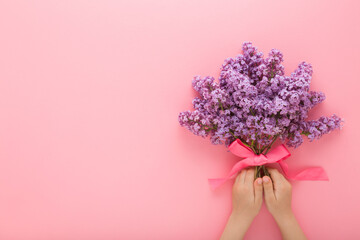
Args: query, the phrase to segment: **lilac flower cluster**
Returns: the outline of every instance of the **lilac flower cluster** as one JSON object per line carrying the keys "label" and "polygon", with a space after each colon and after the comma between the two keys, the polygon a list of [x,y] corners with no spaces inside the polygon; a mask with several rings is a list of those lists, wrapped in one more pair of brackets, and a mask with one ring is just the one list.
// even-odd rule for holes
{"label": "lilac flower cluster", "polygon": [[192,82],[193,88],[200,94],[192,102],[195,110],[181,112],[178,117],[180,125],[185,127],[195,134],[204,137],[210,136],[212,144],[223,144],[228,145],[237,138],[241,140],[259,154],[269,150],[274,141],[278,138],[288,146],[296,148],[302,144],[303,140],[302,135],[307,136],[310,141],[318,139],[323,135],[341,127],[343,120],[334,114],[330,117],[321,117],[317,120],[306,121],[310,109],[325,100],[325,95],[321,92],[310,91],[310,82],[313,71],[312,66],[305,62],[300,63],[295,71],[289,76],[284,76],[283,55],[279,50],[272,49],[266,58],[249,42],[244,42],[242,46],[243,53],[233,58],[226,59],[222,66],[218,83],[214,78],[209,76],[203,77],[195,76]]}

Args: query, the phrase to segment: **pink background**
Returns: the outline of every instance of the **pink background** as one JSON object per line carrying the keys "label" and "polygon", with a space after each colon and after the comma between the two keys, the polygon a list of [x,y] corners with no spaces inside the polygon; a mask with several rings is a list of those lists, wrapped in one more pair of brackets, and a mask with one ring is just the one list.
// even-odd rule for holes
{"label": "pink background", "polygon": [[[358,180],[360,161],[357,156],[359,149],[359,77],[360,32],[359,1],[295,1],[237,0],[215,1],[211,0],[113,1],[0,1],[0,239],[218,239],[224,227],[231,208],[231,181],[213,193],[209,188],[207,178],[224,176],[238,159],[221,146],[216,146],[180,127],[177,121],[178,112],[192,109],[191,101],[195,95],[190,83],[195,74],[218,76],[223,59],[239,55],[242,42],[251,41],[266,55],[272,47],[284,52],[286,74],[290,74],[302,60],[312,63],[314,70],[312,89],[323,91],[328,98],[311,112],[310,118],[336,113],[346,120],[343,130],[334,132],[313,143],[306,142],[298,149],[290,149],[292,156],[288,161],[291,171],[314,165],[322,165],[330,177],[330,182],[293,182],[293,207],[301,225],[310,239],[360,239],[360,231],[358,227],[360,190]],[[280,232],[264,206],[246,235],[247,239],[280,239]]]}

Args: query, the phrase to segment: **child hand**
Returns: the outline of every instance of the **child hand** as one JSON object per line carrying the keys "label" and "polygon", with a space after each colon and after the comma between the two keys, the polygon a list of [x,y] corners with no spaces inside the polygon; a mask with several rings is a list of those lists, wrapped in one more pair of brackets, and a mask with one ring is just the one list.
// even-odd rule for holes
{"label": "child hand", "polygon": [[254,181],[254,175],[255,173],[254,168],[249,168],[247,169],[243,169],[238,175],[233,186],[232,192],[233,214],[241,216],[252,221],[259,212],[262,205],[263,187],[261,178],[259,178]]}
{"label": "child hand", "polygon": [[307,239],[295,217],[292,211],[291,205],[292,193],[292,188],[291,184],[287,181],[283,175],[279,173],[277,169],[267,168],[271,176],[272,180],[267,176],[264,176],[263,179],[264,192],[266,205],[270,213],[271,213],[278,225],[282,234],[282,239],[287,240],[305,240]]}
{"label": "child hand", "polygon": [[258,214],[262,204],[263,192],[262,178],[259,178],[254,181],[254,176],[255,172],[253,167],[249,169],[243,169],[238,175],[235,180],[232,191],[232,197],[233,209],[223,233],[220,239],[224,240],[243,239],[244,236],[251,223],[257,214]]}
{"label": "child hand", "polygon": [[290,215],[292,212],[291,206],[292,190],[292,186],[278,170],[273,168],[267,168],[270,174],[273,181],[267,176],[263,176],[263,181],[265,200],[267,208],[272,215],[275,219],[286,216]]}

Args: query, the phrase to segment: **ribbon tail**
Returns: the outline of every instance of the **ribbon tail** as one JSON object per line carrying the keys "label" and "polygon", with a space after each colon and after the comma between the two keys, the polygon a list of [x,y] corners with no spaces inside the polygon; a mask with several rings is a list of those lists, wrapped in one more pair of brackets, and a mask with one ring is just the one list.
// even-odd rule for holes
{"label": "ribbon tail", "polygon": [[280,161],[278,162],[281,168],[288,179],[295,180],[319,180],[328,181],[329,179],[326,173],[323,168],[319,167],[313,167],[303,170],[296,174],[293,174],[289,173],[288,168],[288,166],[284,161]]}
{"label": "ribbon tail", "polygon": [[246,167],[251,166],[248,162],[249,161],[245,161],[249,158],[242,160],[235,164],[231,170],[226,177],[222,178],[208,179],[209,184],[212,190],[214,190],[218,187],[220,186],[228,180],[232,178],[237,172]]}

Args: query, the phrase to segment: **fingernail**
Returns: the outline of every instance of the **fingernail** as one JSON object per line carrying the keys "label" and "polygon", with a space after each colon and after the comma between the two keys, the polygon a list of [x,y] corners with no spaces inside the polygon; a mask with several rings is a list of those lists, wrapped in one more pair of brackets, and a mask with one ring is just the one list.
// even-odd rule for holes
{"label": "fingernail", "polygon": [[260,177],[257,181],[258,184],[262,184],[262,179]]}
{"label": "fingernail", "polygon": [[263,180],[266,184],[267,183],[270,181],[269,177],[265,176],[264,178],[263,176]]}

